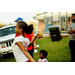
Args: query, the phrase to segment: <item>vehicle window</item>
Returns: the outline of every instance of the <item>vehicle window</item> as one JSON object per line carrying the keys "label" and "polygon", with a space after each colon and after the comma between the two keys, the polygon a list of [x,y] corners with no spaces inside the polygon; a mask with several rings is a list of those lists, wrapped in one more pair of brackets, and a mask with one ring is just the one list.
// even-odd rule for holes
{"label": "vehicle window", "polygon": [[16,26],[12,26],[12,27],[5,28],[0,30],[0,37],[11,34],[15,33],[15,29],[14,31],[15,27]]}

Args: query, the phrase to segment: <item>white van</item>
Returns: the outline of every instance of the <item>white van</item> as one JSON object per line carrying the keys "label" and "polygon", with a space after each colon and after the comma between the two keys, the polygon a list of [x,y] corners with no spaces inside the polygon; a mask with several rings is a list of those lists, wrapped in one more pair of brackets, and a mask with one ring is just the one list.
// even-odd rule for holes
{"label": "white van", "polygon": [[0,55],[2,58],[4,54],[7,54],[12,52],[12,44],[15,37],[15,32],[14,28],[15,30],[15,25],[9,25],[11,26],[7,26],[0,28]]}

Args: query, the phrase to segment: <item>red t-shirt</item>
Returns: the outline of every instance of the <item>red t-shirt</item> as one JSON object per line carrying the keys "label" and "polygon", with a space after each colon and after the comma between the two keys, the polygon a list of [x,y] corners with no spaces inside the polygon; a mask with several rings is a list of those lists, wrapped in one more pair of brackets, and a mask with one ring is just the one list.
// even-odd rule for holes
{"label": "red t-shirt", "polygon": [[[34,37],[33,31],[31,34],[28,34],[24,33],[25,37],[29,39],[30,42],[31,40],[31,38]],[[27,51],[32,50],[33,49],[32,45],[28,47],[27,46]],[[16,34],[15,33],[15,37],[18,37],[20,35]]]}

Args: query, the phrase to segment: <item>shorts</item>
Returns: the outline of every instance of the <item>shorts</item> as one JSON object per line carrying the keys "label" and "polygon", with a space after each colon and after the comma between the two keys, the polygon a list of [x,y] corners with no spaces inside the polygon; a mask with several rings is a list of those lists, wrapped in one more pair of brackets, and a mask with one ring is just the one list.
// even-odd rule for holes
{"label": "shorts", "polygon": [[32,62],[29,60],[27,61],[25,62]]}

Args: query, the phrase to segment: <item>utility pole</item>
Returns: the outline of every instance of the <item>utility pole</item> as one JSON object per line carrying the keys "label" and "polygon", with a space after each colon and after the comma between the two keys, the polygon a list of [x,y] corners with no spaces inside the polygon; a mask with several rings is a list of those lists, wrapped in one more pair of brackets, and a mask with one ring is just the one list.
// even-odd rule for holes
{"label": "utility pole", "polygon": [[59,25],[61,25],[61,20],[60,11],[59,14]]}
{"label": "utility pole", "polygon": [[37,14],[35,17],[35,28],[36,30],[35,29],[37,35]]}
{"label": "utility pole", "polygon": [[53,12],[51,12],[51,27],[53,23]]}
{"label": "utility pole", "polygon": [[37,34],[37,17],[36,13],[33,13],[35,17],[34,16],[35,24],[35,34]]}
{"label": "utility pole", "polygon": [[67,24],[67,11],[66,13],[66,31],[68,27]]}

